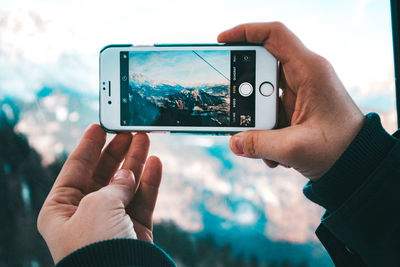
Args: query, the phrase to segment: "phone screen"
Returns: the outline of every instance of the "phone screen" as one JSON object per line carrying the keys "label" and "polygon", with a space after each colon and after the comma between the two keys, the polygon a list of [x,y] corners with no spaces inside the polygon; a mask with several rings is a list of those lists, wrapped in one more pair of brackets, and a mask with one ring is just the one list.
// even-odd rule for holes
{"label": "phone screen", "polygon": [[255,50],[173,50],[169,51],[120,51],[121,111],[121,126],[188,126],[199,127],[203,126],[210,127],[255,127],[255,72],[256,54]]}

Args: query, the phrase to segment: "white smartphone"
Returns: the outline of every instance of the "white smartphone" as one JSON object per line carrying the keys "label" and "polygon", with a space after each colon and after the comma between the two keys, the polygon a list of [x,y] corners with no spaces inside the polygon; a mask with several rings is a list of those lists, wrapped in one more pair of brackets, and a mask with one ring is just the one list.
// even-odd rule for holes
{"label": "white smartphone", "polygon": [[100,50],[100,122],[103,128],[109,132],[140,131],[150,132],[155,131],[228,134],[253,129],[273,129],[277,123],[278,77],[278,62],[264,47],[257,45],[239,44],[166,44],[152,46],[110,45]]}

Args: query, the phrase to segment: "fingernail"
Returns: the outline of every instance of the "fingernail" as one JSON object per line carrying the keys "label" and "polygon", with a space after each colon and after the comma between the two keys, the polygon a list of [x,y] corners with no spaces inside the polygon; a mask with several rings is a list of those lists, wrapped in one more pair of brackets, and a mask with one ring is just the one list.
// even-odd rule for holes
{"label": "fingernail", "polygon": [[113,178],[114,182],[116,180],[126,179],[130,178],[131,174],[130,175],[130,171],[123,169],[119,169],[121,170],[118,170],[115,174]]}
{"label": "fingernail", "polygon": [[231,146],[234,153],[238,154],[242,154],[244,153],[243,149],[243,145],[242,138],[238,136],[234,136],[233,138],[232,136],[232,146]]}

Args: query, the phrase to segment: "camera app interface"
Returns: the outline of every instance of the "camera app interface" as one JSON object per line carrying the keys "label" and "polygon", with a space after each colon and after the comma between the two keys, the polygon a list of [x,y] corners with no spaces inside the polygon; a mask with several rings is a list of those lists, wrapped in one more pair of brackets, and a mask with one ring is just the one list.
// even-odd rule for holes
{"label": "camera app interface", "polygon": [[226,50],[184,50],[180,51],[120,51],[121,87],[121,126],[183,126],[226,127],[254,127],[255,111],[255,50],[232,51]]}

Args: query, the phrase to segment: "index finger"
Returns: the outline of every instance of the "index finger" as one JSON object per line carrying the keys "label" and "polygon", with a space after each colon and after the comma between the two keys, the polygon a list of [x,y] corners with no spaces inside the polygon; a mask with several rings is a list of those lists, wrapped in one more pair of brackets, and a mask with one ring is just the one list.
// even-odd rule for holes
{"label": "index finger", "polygon": [[98,124],[93,124],[87,129],[78,145],[68,158],[56,180],[53,188],[62,187],[71,187],[80,190],[83,194],[87,193],[92,183],[92,177],[101,153],[101,152],[106,140],[106,134],[102,128]]}
{"label": "index finger", "polygon": [[232,43],[239,42],[246,42],[258,44],[263,44],[265,48],[279,60],[283,63],[285,63],[307,51],[307,49],[295,34],[294,34],[283,24],[279,22],[272,22],[268,23],[252,23],[239,25],[229,30],[222,32],[218,37],[218,42]]}

